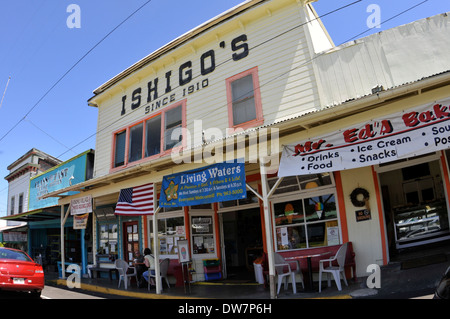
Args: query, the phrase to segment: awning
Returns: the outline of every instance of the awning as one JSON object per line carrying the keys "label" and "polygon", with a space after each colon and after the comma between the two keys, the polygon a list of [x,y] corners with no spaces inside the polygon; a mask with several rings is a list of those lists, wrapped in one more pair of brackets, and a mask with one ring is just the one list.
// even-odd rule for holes
{"label": "awning", "polygon": [[26,224],[20,224],[22,225],[18,225],[10,226],[0,227],[0,232],[17,231],[26,231],[28,227]]}
{"label": "awning", "polygon": [[23,213],[12,215],[1,217],[2,220],[28,222],[41,221],[57,219],[60,219],[60,206],[53,206],[50,207],[29,211]]}

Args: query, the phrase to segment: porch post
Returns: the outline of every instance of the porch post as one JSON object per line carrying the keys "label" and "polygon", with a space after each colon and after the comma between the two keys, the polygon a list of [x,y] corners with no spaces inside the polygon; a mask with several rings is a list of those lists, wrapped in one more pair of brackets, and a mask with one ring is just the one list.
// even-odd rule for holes
{"label": "porch post", "polygon": [[[158,207],[154,212],[152,217],[153,221],[153,233],[154,235],[153,240],[154,238],[153,247],[153,252],[155,263],[155,276],[156,292],[157,294],[161,294],[161,278],[160,274],[159,253],[159,247],[158,243],[159,243],[158,233],[157,216],[156,216],[160,209],[160,207]],[[154,203],[155,203],[154,207],[156,207],[156,194],[154,197]]]}
{"label": "porch post", "polygon": [[64,205],[61,205],[61,228],[60,233],[61,239],[60,237],[61,245],[61,278],[63,279],[67,278],[65,276],[65,250],[64,233],[65,223],[66,221],[71,208],[70,203],[67,211],[65,215],[64,214]]}
{"label": "porch post", "polygon": [[271,299],[275,299],[276,297],[275,273],[274,260],[273,240],[272,227],[272,221],[269,206],[269,196],[268,191],[267,176],[263,162],[260,159],[260,171],[262,188],[263,206],[264,211],[265,227],[267,245],[267,249],[269,272],[269,279],[270,295]]}

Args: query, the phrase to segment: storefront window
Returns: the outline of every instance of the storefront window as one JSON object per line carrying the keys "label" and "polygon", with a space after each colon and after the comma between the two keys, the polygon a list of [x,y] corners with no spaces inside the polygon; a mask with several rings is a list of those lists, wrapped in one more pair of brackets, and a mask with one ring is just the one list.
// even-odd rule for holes
{"label": "storefront window", "polygon": [[[185,239],[185,233],[184,216],[175,216],[172,212],[169,216],[158,217],[158,235],[160,251],[160,255],[177,255],[178,251],[178,241]],[[152,239],[152,249],[153,247],[153,225],[150,219],[149,228],[151,233]]]}
{"label": "storefront window", "polygon": [[117,223],[107,223],[99,225],[100,229],[100,236],[98,253],[101,254],[109,255],[113,256],[117,256],[118,252],[118,227]]}
{"label": "storefront window", "polygon": [[191,216],[191,229],[192,239],[193,255],[206,254],[211,254],[215,253],[214,228],[214,221],[212,215],[205,215],[201,216]]}
{"label": "storefront window", "polygon": [[273,204],[273,208],[276,228],[276,236],[277,250],[287,250],[334,245],[340,243],[335,195],[332,193],[324,193],[326,194],[297,199],[285,200]]}

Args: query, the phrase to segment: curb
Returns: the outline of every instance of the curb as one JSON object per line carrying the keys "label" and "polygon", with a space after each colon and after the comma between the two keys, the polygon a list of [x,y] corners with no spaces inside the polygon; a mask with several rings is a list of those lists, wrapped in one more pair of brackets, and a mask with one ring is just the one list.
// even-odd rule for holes
{"label": "curb", "polygon": [[[216,298],[199,297],[183,296],[179,296],[159,294],[148,292],[136,292],[104,287],[85,283],[80,283],[80,287],[76,288],[83,290],[93,292],[113,295],[127,297],[143,299],[157,299],[172,300],[181,299],[185,300],[188,299],[199,300],[214,299]],[[344,294],[342,295],[329,296],[317,297],[303,297],[299,296],[296,298],[292,298],[293,300],[302,299],[343,299],[341,300],[350,299],[354,298],[349,294]],[[58,286],[62,286],[67,287],[66,280],[64,279],[57,279],[53,280],[49,280],[48,283]],[[213,283],[201,283],[201,285],[216,285]],[[228,284],[231,285],[238,285],[236,284]]]}
{"label": "curb", "polygon": [[[199,298],[184,296],[171,296],[153,293],[149,292],[143,293],[137,292],[127,291],[99,286],[84,283],[80,283],[80,287],[78,289],[94,292],[113,295],[121,296],[126,297],[130,297],[144,299],[207,299],[205,298]],[[65,279],[57,279],[55,280],[50,280],[49,282],[55,285],[63,286],[67,287]]]}

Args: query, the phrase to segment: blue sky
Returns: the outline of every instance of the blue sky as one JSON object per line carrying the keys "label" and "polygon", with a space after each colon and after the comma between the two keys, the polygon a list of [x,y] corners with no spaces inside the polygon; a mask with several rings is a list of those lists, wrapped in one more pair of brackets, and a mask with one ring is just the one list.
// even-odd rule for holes
{"label": "blue sky", "polygon": [[[33,147],[65,161],[91,148],[95,149],[95,137],[97,117],[97,109],[88,106],[87,101],[92,95],[92,91],[111,78],[147,55],[180,35],[243,1],[241,0],[153,0],[147,3],[148,0],[19,0],[0,2],[0,101],[10,76],[11,77],[0,110],[0,216],[6,215],[8,182],[3,178],[9,173],[6,167]],[[378,0],[363,1],[323,17],[323,22],[336,45],[342,44],[368,29],[367,20],[374,12],[368,12],[369,5],[377,4],[382,22],[416,5],[420,5],[382,25],[357,37],[363,37],[373,33],[441,13],[450,11],[450,0],[404,0],[400,1]],[[352,0],[320,0],[313,4],[320,16],[356,1]],[[80,28],[68,28],[67,19],[74,11],[66,12],[71,3],[80,7]],[[142,8],[93,49],[96,44],[130,15],[144,4]],[[75,64],[74,68],[64,75]]]}

